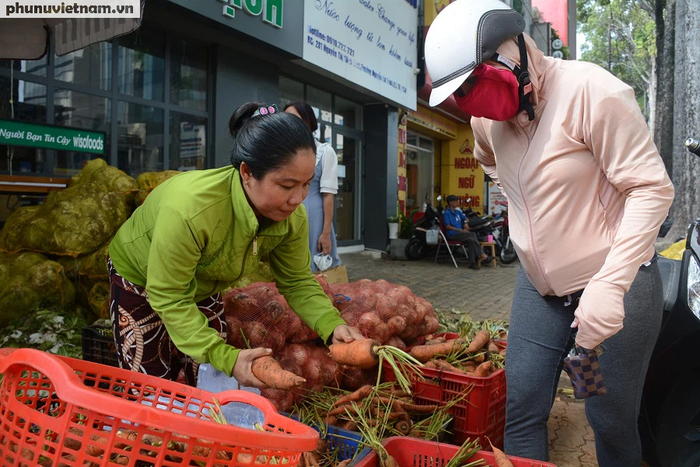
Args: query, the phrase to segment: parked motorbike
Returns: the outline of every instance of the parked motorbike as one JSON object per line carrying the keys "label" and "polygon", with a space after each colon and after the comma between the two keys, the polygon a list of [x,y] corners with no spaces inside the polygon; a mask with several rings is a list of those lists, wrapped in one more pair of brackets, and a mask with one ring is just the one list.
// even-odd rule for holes
{"label": "parked motorbike", "polygon": [[517,259],[517,254],[514,246],[511,240],[509,232],[508,211],[504,209],[501,213],[495,216],[495,220],[493,226],[494,230],[493,234],[497,252],[503,264],[509,264],[513,262]]}
{"label": "parked motorbike", "polygon": [[[683,260],[675,260],[659,257],[658,262],[662,276],[664,291],[664,312],[661,330],[650,362],[644,387],[639,424],[645,462],[652,467],[700,467],[700,363],[698,346],[700,342],[700,218],[689,225]],[[700,156],[700,141],[689,137],[685,144],[690,152]]]}
{"label": "parked motorbike", "polygon": [[[413,223],[412,236],[405,248],[404,253],[408,260],[417,260],[423,258],[427,253],[431,246],[427,241],[428,232],[435,229],[439,229],[439,223],[441,216],[438,209],[434,208],[430,202],[426,199],[426,206],[424,214]],[[438,197],[438,204],[441,200],[441,197]]]}

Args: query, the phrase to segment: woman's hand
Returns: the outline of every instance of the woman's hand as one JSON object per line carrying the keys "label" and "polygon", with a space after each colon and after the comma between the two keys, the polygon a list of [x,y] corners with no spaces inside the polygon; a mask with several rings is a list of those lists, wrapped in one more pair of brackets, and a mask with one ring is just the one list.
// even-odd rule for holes
{"label": "woman's hand", "polygon": [[330,232],[323,232],[319,238],[317,247],[318,251],[322,252],[322,253],[327,255],[331,253],[332,245]]}
{"label": "woman's hand", "polygon": [[571,327],[578,329],[576,337],[576,344],[586,349],[594,349],[604,341],[614,335],[622,329],[625,312],[624,307],[624,290],[615,284],[603,281],[591,280],[587,286],[579,301]]}
{"label": "woman's hand", "polygon": [[333,334],[332,341],[333,344],[350,343],[356,340],[364,340],[365,338],[356,328],[346,325],[338,325],[335,329]]}
{"label": "woman's hand", "polygon": [[252,372],[251,366],[253,361],[257,358],[270,355],[272,354],[272,349],[257,348],[255,349],[245,349],[240,351],[235,365],[232,372],[232,376],[237,380],[240,386],[251,387],[255,387],[260,389],[264,389],[268,387],[256,377]]}

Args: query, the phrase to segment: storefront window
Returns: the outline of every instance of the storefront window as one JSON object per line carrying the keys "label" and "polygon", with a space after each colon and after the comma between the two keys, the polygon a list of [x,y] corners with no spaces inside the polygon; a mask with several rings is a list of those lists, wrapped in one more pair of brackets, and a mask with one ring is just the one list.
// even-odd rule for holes
{"label": "storefront window", "polygon": [[[0,118],[9,119],[14,119],[39,123],[45,123],[47,118],[47,89],[45,85],[21,80],[15,78],[11,88],[10,83],[10,77],[0,75]],[[9,103],[12,99],[13,103]]]}
{"label": "storefront window", "polygon": [[164,140],[164,110],[153,107],[119,101],[118,109],[117,134],[118,141],[117,145],[118,167],[134,177],[142,172],[151,171],[160,171],[164,170],[163,144]]}
{"label": "storefront window", "polygon": [[[38,123],[46,123],[47,90],[46,86],[22,80],[14,79],[11,87],[10,77],[0,76],[0,118],[19,120]],[[28,147],[0,145],[0,172],[16,174],[32,174],[43,173],[46,167],[46,150]],[[11,99],[15,103],[10,103]]]}
{"label": "storefront window", "polygon": [[170,118],[170,169],[183,171],[187,170],[204,169],[206,164],[206,119],[174,112],[172,112]]}
{"label": "storefront window", "polygon": [[317,89],[311,86],[307,86],[307,101],[314,109],[316,116],[320,123],[323,122],[332,122],[332,98],[330,93]]}
{"label": "storefront window", "polygon": [[111,90],[112,86],[112,44],[109,42],[102,42],[91,45],[87,47],[63,56],[55,56],[54,77],[58,80],[78,85],[90,87],[105,90]]}
{"label": "storefront window", "polygon": [[300,82],[281,76],[280,75],[279,82],[280,103],[283,107],[290,103],[302,101],[304,100],[304,84]]}
{"label": "storefront window", "polygon": [[78,173],[89,160],[99,157],[103,158],[109,162],[110,135],[109,131],[110,127],[111,103],[109,99],[79,92],[62,89],[56,89],[54,96],[54,102],[55,124],[95,131],[106,132],[105,148],[107,152],[103,155],[91,154],[82,152],[64,151],[56,151],[54,162],[54,173],[59,176],[66,175],[71,176]]}
{"label": "storefront window", "polygon": [[361,124],[362,108],[360,105],[340,97],[336,96],[335,100],[334,117],[334,124],[341,125],[356,129],[361,129]]}
{"label": "storefront window", "polygon": [[120,38],[119,46],[118,83],[118,92],[124,94],[150,100],[163,101],[164,97],[165,71],[165,38],[164,34],[145,28],[139,28],[136,32]]}
{"label": "storefront window", "polygon": [[0,60],[0,68],[4,68],[8,69],[13,68],[15,72],[22,72],[44,77],[47,75],[47,55],[38,60]]}
{"label": "storefront window", "polygon": [[205,112],[207,108],[207,100],[208,78],[207,71],[208,65],[207,48],[179,38],[173,38],[171,50],[170,83],[170,94],[171,104]]}

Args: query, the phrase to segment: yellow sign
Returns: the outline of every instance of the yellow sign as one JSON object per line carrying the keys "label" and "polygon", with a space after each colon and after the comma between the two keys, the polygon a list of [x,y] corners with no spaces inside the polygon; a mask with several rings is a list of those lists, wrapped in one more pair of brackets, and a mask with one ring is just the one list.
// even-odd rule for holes
{"label": "yellow sign", "polygon": [[431,25],[435,18],[444,8],[455,0],[426,0],[425,5],[425,26]]}
{"label": "yellow sign", "polygon": [[472,130],[468,124],[458,125],[456,140],[443,142],[442,153],[443,192],[446,196],[452,194],[460,197],[463,206],[468,206],[477,211],[484,212],[484,174],[483,170],[473,154],[474,143]]}

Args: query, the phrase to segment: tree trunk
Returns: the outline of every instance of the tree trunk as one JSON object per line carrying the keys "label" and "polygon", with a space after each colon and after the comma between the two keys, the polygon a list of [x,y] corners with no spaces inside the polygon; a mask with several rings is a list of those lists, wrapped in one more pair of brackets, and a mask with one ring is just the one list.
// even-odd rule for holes
{"label": "tree trunk", "polygon": [[700,71],[696,67],[700,60],[700,28],[696,27],[700,13],[700,3],[696,0],[676,0],[676,42],[675,87],[677,91],[674,101],[673,178],[676,193],[672,211],[675,221],[673,229],[669,234],[671,238],[683,236],[688,223],[700,216],[700,185],[697,181],[700,177],[700,159],[686,150],[682,142],[688,136],[700,137],[700,105],[696,97],[700,95]]}
{"label": "tree trunk", "polygon": [[671,178],[673,173],[673,152],[674,148],[673,123],[674,92],[675,40],[676,0],[656,0],[656,13],[655,17],[657,33],[657,55],[656,60],[657,74],[656,107],[654,122],[654,140]]}

